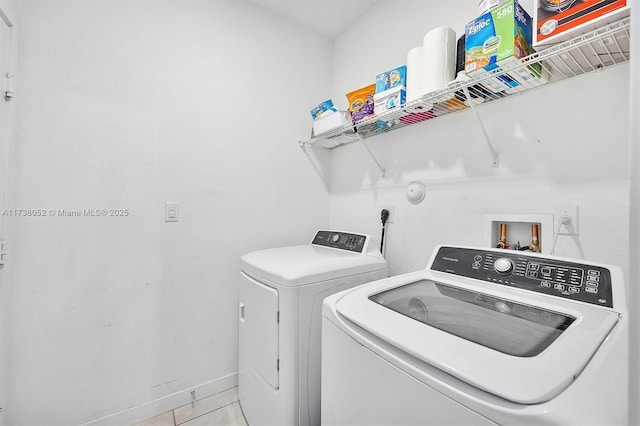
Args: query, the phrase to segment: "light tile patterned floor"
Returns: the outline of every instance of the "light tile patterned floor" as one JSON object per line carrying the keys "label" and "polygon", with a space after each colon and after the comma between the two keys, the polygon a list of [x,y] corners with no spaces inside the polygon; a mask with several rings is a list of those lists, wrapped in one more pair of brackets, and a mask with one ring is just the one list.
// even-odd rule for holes
{"label": "light tile patterned floor", "polygon": [[133,426],[175,426],[179,425],[188,426],[248,426],[238,402],[237,392],[237,388],[233,388],[217,394],[174,409],[170,411],[136,424]]}

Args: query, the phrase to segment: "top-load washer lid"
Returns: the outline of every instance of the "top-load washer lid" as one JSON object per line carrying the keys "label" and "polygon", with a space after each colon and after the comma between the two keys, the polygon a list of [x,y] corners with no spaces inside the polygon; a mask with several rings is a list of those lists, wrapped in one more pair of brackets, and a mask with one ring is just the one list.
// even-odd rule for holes
{"label": "top-load washer lid", "polygon": [[[257,279],[288,287],[295,287],[318,282],[362,274],[387,269],[386,262],[382,256],[369,241],[369,236],[350,234],[332,231],[319,231],[313,244],[275,248],[256,251],[243,255],[240,259],[241,270]],[[359,240],[357,251],[347,244],[345,236],[363,237]],[[338,236],[334,245],[327,241],[325,237],[334,237]],[[319,236],[324,237],[322,241],[315,243]],[[340,238],[344,238],[345,244],[340,244]]]}
{"label": "top-load washer lid", "polygon": [[488,283],[475,283],[465,278],[456,280],[427,271],[394,277],[354,289],[339,300],[335,308],[339,316],[359,326],[374,336],[406,353],[480,389],[516,403],[533,404],[548,401],[560,393],[578,376],[619,320],[618,314],[609,309],[560,299],[554,300],[548,295],[528,294],[516,289],[504,288]]}
{"label": "top-load washer lid", "polygon": [[559,338],[576,319],[568,315],[498,298],[480,293],[442,284],[428,280],[422,280],[370,296],[370,300],[403,315],[438,329],[505,354],[521,357],[532,357],[538,355]]}

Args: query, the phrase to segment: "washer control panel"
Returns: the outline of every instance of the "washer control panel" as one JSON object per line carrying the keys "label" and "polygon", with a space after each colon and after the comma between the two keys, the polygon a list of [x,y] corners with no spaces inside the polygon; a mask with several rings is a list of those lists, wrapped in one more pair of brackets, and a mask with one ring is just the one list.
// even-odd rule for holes
{"label": "washer control panel", "polygon": [[367,237],[368,236],[335,231],[321,231],[323,230],[317,232],[311,244],[334,248],[348,251],[362,253],[364,250]]}
{"label": "washer control panel", "polygon": [[592,265],[574,262],[561,261],[556,259],[530,255],[513,251],[495,251],[454,247],[441,247],[431,265],[430,269],[498,284],[580,301],[601,306],[612,307],[611,273],[608,269]]}

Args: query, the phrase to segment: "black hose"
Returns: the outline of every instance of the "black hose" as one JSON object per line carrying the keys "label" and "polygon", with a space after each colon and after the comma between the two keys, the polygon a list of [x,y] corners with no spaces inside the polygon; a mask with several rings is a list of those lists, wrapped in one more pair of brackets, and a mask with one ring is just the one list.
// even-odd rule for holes
{"label": "black hose", "polygon": [[388,221],[389,216],[389,212],[387,209],[383,209],[381,212],[382,231],[381,236],[380,251],[383,255],[384,253],[383,249],[384,245],[385,231],[387,221]]}

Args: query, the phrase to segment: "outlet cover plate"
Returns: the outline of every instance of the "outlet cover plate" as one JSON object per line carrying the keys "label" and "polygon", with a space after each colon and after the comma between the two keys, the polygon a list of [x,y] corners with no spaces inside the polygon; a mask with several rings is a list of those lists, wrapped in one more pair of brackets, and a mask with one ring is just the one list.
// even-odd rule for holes
{"label": "outlet cover plate", "polygon": [[[554,207],[554,230],[557,229],[559,235],[579,235],[579,226],[578,205],[559,205]],[[560,223],[560,217],[566,216],[571,218],[571,223],[566,225]]]}
{"label": "outlet cover plate", "polygon": [[165,202],[165,222],[178,222],[179,218],[179,214],[178,203],[176,202]]}

